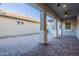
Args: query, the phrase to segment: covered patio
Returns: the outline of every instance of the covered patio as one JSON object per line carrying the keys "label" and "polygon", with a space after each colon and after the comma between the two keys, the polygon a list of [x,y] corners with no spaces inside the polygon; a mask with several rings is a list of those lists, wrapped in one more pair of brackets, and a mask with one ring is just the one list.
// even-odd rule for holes
{"label": "covered patio", "polygon": [[[14,56],[73,56],[71,55],[75,56],[79,56],[79,13],[78,15],[79,11],[79,4],[77,3],[75,4],[71,3],[73,4],[66,3],[68,4],[64,3],[63,4],[61,3],[45,3],[47,4],[43,3],[29,3],[28,5],[33,7],[34,8],[38,9],[40,12],[40,19],[38,20],[36,20],[25,15],[25,16],[19,14],[6,12],[4,10],[0,10],[0,19],[1,17],[0,22],[1,22],[0,25],[1,29],[0,30],[0,55],[5,56],[3,55],[7,56],[11,56],[9,55]],[[21,9],[20,6],[24,8],[26,7],[28,9],[26,6],[26,2],[25,4],[20,4],[22,5],[18,4],[18,5],[20,9],[17,10],[20,10]],[[50,17],[52,18],[47,20],[47,16]],[[26,11],[24,12],[22,13],[24,13],[27,11],[24,9],[21,11]],[[3,5],[2,6],[2,7],[7,5],[5,4]],[[13,3],[12,6],[14,6]],[[11,7],[10,5],[9,7]]]}

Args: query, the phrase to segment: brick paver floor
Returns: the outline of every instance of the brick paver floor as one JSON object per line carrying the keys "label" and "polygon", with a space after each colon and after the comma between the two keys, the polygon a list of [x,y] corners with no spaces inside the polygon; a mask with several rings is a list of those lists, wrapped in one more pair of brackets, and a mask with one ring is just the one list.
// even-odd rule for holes
{"label": "brick paver floor", "polygon": [[48,45],[44,45],[40,43],[40,40],[39,35],[33,35],[31,36],[24,36],[20,37],[10,38],[0,39],[0,55],[5,56],[21,56],[19,55],[24,56],[79,56],[79,41],[76,37],[70,36],[61,37],[57,38],[51,37],[49,39]]}

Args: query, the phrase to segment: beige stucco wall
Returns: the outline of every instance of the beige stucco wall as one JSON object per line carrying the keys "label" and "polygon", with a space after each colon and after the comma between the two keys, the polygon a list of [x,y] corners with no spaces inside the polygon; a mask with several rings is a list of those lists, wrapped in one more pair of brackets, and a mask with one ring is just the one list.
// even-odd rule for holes
{"label": "beige stucco wall", "polygon": [[[76,19],[65,19],[67,20],[63,20],[62,23],[62,35],[67,36],[76,36]],[[71,22],[71,30],[66,30],[65,27],[65,22]]]}
{"label": "beige stucco wall", "polygon": [[[40,24],[37,23],[33,23],[33,22],[26,22],[26,21],[23,21],[24,22],[24,24],[19,24],[17,23],[17,20],[19,20],[19,19],[7,18],[7,17],[0,16],[0,37],[5,37],[5,36],[23,35],[23,34],[32,34],[32,33],[38,33],[40,31]],[[20,21],[21,21],[21,20]]]}
{"label": "beige stucco wall", "polygon": [[76,35],[79,40],[79,13],[77,17],[76,28]]}

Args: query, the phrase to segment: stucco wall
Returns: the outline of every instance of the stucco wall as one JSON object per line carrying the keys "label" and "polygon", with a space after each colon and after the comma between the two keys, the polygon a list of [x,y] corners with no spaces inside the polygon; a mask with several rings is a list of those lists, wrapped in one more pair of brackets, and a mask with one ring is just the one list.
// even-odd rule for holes
{"label": "stucco wall", "polygon": [[[76,36],[76,23],[75,19],[65,19],[67,20],[63,20],[62,23],[62,35],[65,36]],[[65,27],[65,22],[71,22],[71,30],[66,30]]]}
{"label": "stucco wall", "polygon": [[77,17],[76,28],[76,35],[79,40],[79,14]]}
{"label": "stucco wall", "polygon": [[30,34],[34,33],[38,33],[40,30],[40,24],[36,23],[23,21],[25,23],[23,24],[18,24],[17,21],[18,20],[20,19],[14,19],[1,16],[0,17],[0,37],[10,36],[19,35]]}

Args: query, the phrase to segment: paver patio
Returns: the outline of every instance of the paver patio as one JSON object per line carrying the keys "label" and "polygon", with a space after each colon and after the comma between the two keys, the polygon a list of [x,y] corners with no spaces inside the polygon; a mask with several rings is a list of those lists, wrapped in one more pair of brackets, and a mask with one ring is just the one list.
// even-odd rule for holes
{"label": "paver patio", "polygon": [[12,38],[0,39],[0,55],[4,56],[8,56],[6,55],[11,56],[9,55],[14,56],[21,56],[19,55],[24,56],[64,56],[62,55],[67,56],[73,56],[71,55],[75,56],[79,56],[79,41],[76,37],[68,36],[61,37],[57,38],[51,37],[49,39],[48,45],[44,45],[40,43],[39,35],[34,35],[30,36],[25,36]]}

